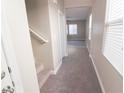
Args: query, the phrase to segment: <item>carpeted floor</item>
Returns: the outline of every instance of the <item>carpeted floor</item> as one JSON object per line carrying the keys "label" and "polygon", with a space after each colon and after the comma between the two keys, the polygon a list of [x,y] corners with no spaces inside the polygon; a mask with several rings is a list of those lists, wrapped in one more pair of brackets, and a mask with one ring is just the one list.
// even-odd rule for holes
{"label": "carpeted floor", "polygon": [[68,41],[69,48],[70,47],[83,47],[81,48],[86,47],[85,41],[81,40],[83,41],[79,40],[81,41]]}
{"label": "carpeted floor", "polygon": [[88,55],[88,52],[86,48],[82,47],[73,47],[69,46],[69,56],[63,59],[63,63],[57,74],[58,75],[51,75],[43,86],[41,90],[41,93],[102,93],[101,90],[98,80],[91,61]]}

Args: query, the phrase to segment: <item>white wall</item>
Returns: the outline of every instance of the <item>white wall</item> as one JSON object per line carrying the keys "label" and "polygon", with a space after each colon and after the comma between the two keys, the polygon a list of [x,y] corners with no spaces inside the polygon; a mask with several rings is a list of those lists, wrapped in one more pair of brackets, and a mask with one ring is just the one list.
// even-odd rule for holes
{"label": "white wall", "polygon": [[25,4],[24,0],[17,0],[19,1],[15,0],[11,1],[6,0],[5,13],[6,11],[7,20],[11,35],[12,42],[16,57],[17,63],[20,73],[20,75],[21,77],[24,90],[24,93],[39,93],[39,89],[37,79],[35,67],[33,54],[32,51],[30,36],[28,26],[26,11]]}
{"label": "white wall", "polygon": [[89,53],[90,51],[90,46],[89,33],[89,14],[86,20],[86,34],[85,32],[86,36],[86,45],[88,49]]}
{"label": "white wall", "polygon": [[[90,51],[91,45],[90,47],[91,40],[89,40],[89,21],[90,15],[92,11],[92,8],[90,8],[90,10],[86,20],[86,34],[85,32],[86,38],[85,37],[86,41],[86,46],[87,46],[89,53]],[[92,27],[91,30],[92,32]],[[92,23],[91,22],[91,24],[92,24]]]}
{"label": "white wall", "polygon": [[[88,40],[88,34],[87,37],[88,49],[90,49],[90,53],[92,57],[97,70],[99,75],[100,81],[101,79],[101,84],[103,85],[102,88],[105,93],[122,93],[123,89],[123,78],[115,69],[107,60],[103,55],[102,50],[102,41],[104,29],[105,14],[106,0],[96,0],[96,2],[94,2],[93,9],[92,8],[93,23],[91,39],[91,41]],[[87,26],[88,28],[88,25]],[[87,30],[88,32],[88,29]]]}

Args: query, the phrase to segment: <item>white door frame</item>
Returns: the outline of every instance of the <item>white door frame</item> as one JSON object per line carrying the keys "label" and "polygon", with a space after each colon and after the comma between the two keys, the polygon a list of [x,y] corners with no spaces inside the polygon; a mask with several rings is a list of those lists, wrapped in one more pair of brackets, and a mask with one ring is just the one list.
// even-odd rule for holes
{"label": "white door frame", "polygon": [[[64,27],[63,28],[62,31],[63,29],[63,33],[61,32],[62,38],[63,39],[62,43],[64,44],[63,47],[63,52],[62,50],[63,54],[62,52],[62,57],[67,56],[68,56],[67,45],[67,38],[66,25],[66,19],[64,14],[58,9],[58,18],[59,28],[60,32],[61,30],[60,28]],[[62,23],[59,22],[63,21],[62,22]],[[59,26],[63,26],[61,27]]]}

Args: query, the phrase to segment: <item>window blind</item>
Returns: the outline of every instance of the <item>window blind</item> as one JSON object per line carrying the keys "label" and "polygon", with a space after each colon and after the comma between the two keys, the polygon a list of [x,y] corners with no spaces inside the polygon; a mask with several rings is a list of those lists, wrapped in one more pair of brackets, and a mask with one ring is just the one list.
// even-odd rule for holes
{"label": "window blind", "polygon": [[105,30],[104,37],[103,41],[104,39],[103,53],[104,55],[112,65],[116,68],[118,72],[122,75],[123,71],[123,21],[122,6],[122,0],[108,0],[107,5],[106,21],[105,28],[106,28]]}
{"label": "window blind", "polygon": [[108,14],[107,13],[108,19],[109,24],[110,23],[115,21],[118,20],[122,19],[123,15],[122,10],[123,12],[123,7],[122,6],[123,2],[122,1],[124,0],[106,0],[108,1],[108,2],[107,6],[108,4],[107,8]]}

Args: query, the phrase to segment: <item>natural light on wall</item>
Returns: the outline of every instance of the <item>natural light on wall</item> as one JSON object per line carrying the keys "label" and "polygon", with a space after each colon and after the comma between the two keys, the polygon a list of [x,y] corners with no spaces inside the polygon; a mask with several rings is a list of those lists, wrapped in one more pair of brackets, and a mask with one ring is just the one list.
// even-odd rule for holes
{"label": "natural light on wall", "polygon": [[89,40],[91,40],[91,36],[92,26],[92,14],[90,14],[89,19]]}
{"label": "natural light on wall", "polygon": [[107,0],[106,18],[105,29],[105,31],[103,41],[103,53],[104,55],[107,59],[120,74],[122,75],[123,71],[123,17],[122,10],[123,10],[122,6],[123,2],[122,1],[124,0]]}
{"label": "natural light on wall", "polygon": [[69,24],[69,35],[77,35],[77,24]]}

